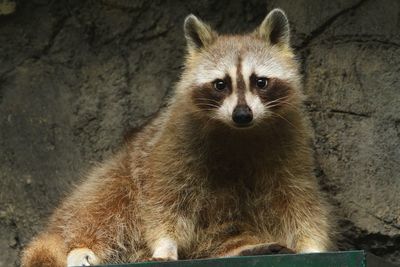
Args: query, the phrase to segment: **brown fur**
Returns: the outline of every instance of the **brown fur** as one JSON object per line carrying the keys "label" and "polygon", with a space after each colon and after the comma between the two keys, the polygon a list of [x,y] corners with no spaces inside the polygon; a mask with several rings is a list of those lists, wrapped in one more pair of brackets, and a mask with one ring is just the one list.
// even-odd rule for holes
{"label": "brown fur", "polygon": [[[289,81],[269,80],[270,85],[277,90],[264,97],[274,99],[290,94],[290,102],[276,111],[278,115],[264,120],[255,127],[244,130],[235,130],[220,121],[209,118],[202,109],[200,98],[216,99],[210,87],[197,88],[191,84],[192,70],[201,62],[204,55],[210,53],[216,56],[235,49],[244,55],[263,45],[260,38],[253,35],[241,36],[220,36],[211,46],[199,51],[191,51],[188,56],[184,73],[175,96],[169,106],[155,119],[124,146],[117,155],[95,168],[54,213],[46,230],[25,249],[22,260],[22,267],[45,266],[65,266],[67,252],[75,248],[89,247],[104,263],[139,261],[151,257],[154,244],[164,236],[172,237],[178,245],[180,259],[240,255],[240,251],[264,243],[279,243],[299,252],[315,243],[323,250],[332,249],[329,209],[319,191],[313,168],[312,152],[310,148],[311,132],[300,105],[302,99],[298,76]],[[291,51],[283,46],[270,48],[272,55],[277,55],[290,70],[297,68]]]}
{"label": "brown fur", "polygon": [[[25,249],[24,254],[22,260],[23,266],[27,265],[33,267],[65,267],[66,265],[67,250],[63,240],[61,236],[56,234],[41,234],[31,242],[31,244]],[[29,264],[25,263],[29,260]]]}

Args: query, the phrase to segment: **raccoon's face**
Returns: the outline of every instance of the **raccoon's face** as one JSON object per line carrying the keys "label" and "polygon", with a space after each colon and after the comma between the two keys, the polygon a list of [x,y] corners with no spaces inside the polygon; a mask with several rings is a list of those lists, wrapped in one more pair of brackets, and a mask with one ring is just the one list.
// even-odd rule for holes
{"label": "raccoon's face", "polygon": [[288,21],[284,13],[278,9],[274,9],[265,19],[257,30],[251,34],[239,36],[220,36],[208,26],[191,14],[185,21],[185,33],[189,46],[189,53],[184,76],[186,91],[190,94],[190,98],[199,113],[211,119],[216,119],[236,128],[246,128],[256,125],[273,117],[280,116],[285,109],[297,105],[301,97],[298,87],[298,68],[289,45],[289,30]]}

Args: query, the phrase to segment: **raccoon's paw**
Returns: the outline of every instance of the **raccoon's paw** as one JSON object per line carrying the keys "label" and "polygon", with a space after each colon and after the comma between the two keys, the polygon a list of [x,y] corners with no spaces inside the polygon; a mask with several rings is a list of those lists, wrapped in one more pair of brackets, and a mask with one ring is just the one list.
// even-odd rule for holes
{"label": "raccoon's paw", "polygon": [[295,251],[291,249],[281,245],[277,243],[263,243],[265,244],[260,244],[249,247],[242,250],[238,253],[238,256],[244,256],[261,255],[282,254],[293,254],[296,252]]}
{"label": "raccoon's paw", "polygon": [[95,265],[100,263],[100,259],[93,253],[93,251],[87,248],[77,248],[79,249],[74,249],[70,251],[67,257],[67,267],[78,266],[90,266]]}

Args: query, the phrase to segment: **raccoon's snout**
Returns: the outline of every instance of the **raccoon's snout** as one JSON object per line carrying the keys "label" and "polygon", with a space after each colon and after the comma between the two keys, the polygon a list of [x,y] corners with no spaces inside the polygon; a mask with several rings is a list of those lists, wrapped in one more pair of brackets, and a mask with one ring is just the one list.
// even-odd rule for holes
{"label": "raccoon's snout", "polygon": [[244,127],[249,126],[253,119],[253,114],[251,109],[246,105],[239,105],[234,108],[232,115],[232,119],[235,123],[236,125],[240,127]]}

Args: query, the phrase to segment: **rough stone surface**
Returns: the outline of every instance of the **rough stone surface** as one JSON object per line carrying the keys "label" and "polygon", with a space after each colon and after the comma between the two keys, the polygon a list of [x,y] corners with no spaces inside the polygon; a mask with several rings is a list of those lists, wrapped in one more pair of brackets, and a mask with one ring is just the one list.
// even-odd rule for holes
{"label": "rough stone surface", "polygon": [[110,0],[89,1],[73,0],[63,1],[29,0],[19,2],[13,14],[0,18],[0,266],[18,266],[18,253],[34,234],[43,227],[50,212],[90,165],[105,158],[117,149],[127,131],[143,124],[163,105],[180,72],[185,44],[182,32],[183,18],[193,12],[212,24],[221,32],[239,32],[252,30],[263,18],[269,8],[278,7],[285,9],[292,23],[293,43],[303,64],[305,91],[309,97],[306,103],[315,131],[316,172],[338,216],[339,245],[340,249],[366,249],[394,262],[400,262],[400,124],[400,2],[396,0],[375,1],[371,0],[352,1],[348,0],[324,1],[315,0],[287,1],[146,1]]}

